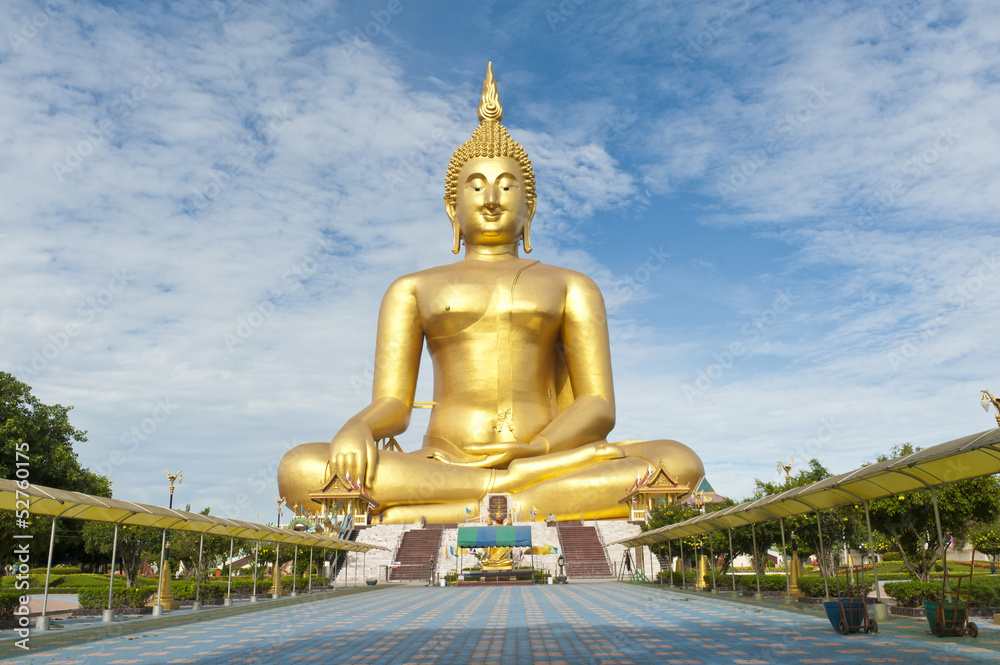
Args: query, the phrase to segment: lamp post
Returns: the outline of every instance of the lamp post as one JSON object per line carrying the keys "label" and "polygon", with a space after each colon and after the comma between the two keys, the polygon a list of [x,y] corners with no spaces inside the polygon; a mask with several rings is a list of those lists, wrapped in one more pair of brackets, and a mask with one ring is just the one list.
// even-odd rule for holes
{"label": "lamp post", "polygon": [[997,410],[996,420],[999,428],[1000,426],[1000,399],[997,398],[987,390],[982,390],[982,395],[981,404],[985,411],[989,412],[990,405],[994,406]]}
{"label": "lamp post", "polygon": [[[169,543],[166,539],[166,528],[162,530],[161,549],[161,560],[160,558],[158,589],[153,610],[154,616],[159,616],[164,609],[175,609],[175,604],[170,587],[170,576],[167,572],[169,565]],[[166,475],[169,482],[169,501],[168,506],[172,511],[172,503],[175,487],[175,483],[180,484],[182,480],[182,472],[171,474],[167,468]]]}
{"label": "lamp post", "polygon": [[564,557],[561,553],[557,560],[557,564],[559,568],[559,575],[557,578],[557,583],[566,583],[566,577],[564,571],[564,567],[566,562]]}
{"label": "lamp post", "polygon": [[[695,564],[696,577],[694,587],[696,590],[705,588],[706,584],[704,578],[707,574],[707,563],[704,558],[703,544],[700,538],[695,543],[695,548],[696,566]],[[706,510],[705,492],[695,492],[693,500],[694,505],[700,514],[705,514]]]}
{"label": "lamp post", "polygon": [[434,572],[435,563],[435,559],[432,555],[429,559],[429,586],[434,587],[434,578],[435,570]]}
{"label": "lamp post", "polygon": [[791,459],[787,464],[785,464],[779,460],[777,463],[777,469],[779,472],[784,472],[785,476],[785,482],[786,488],[790,483],[790,472],[793,466],[794,460],[795,459]]}
{"label": "lamp post", "polygon": [[[279,564],[280,546],[280,542],[276,540],[276,548],[274,572],[274,576],[272,588],[272,599],[281,598],[282,593]],[[276,496],[275,499],[277,507],[277,528],[280,529],[280,522],[282,507],[286,498]]]}
{"label": "lamp post", "polygon": [[801,565],[799,559],[796,535],[794,531],[791,532],[791,545],[790,580],[790,596],[797,597],[802,595],[798,585],[798,581],[801,574]]}

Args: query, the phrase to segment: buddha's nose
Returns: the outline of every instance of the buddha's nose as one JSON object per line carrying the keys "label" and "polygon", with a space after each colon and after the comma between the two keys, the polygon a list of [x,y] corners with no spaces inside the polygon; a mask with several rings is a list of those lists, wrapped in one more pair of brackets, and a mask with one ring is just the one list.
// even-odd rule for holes
{"label": "buddha's nose", "polygon": [[499,196],[497,187],[488,186],[486,189],[485,206],[489,208],[494,208],[498,206],[499,202]]}

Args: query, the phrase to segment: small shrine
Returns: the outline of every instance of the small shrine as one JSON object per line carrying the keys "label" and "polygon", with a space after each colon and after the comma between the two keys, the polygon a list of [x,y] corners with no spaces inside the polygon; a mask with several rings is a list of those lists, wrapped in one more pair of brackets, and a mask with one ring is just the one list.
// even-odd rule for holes
{"label": "small shrine", "polygon": [[359,481],[352,480],[349,475],[342,478],[339,474],[334,474],[322,489],[309,493],[309,498],[322,506],[317,519],[317,527],[322,526],[325,535],[330,535],[331,523],[339,523],[345,515],[352,520],[354,524],[365,525],[369,524],[369,517],[372,511],[376,511],[380,507],[380,503],[365,490]]}
{"label": "small shrine", "polygon": [[725,503],[728,499],[716,493],[707,478],[703,478],[699,483],[694,492],[688,498],[683,501],[684,505],[696,508],[704,512],[704,508],[711,505],[716,505]]}
{"label": "small shrine", "polygon": [[687,484],[681,484],[677,482],[662,468],[655,468],[650,466],[645,476],[638,475],[636,481],[619,500],[619,504],[626,503],[629,507],[629,520],[634,521],[646,521],[648,513],[660,506],[671,505],[675,503],[683,497],[691,493],[691,487]]}

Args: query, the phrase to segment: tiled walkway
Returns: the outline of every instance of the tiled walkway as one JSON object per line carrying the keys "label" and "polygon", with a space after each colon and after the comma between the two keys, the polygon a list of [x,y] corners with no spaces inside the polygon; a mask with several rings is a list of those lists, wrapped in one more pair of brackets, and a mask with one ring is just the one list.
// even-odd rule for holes
{"label": "tiled walkway", "polygon": [[893,618],[878,635],[837,635],[818,613],[763,607],[649,587],[609,582],[531,587],[454,588],[398,587],[284,607],[265,608],[251,613],[159,629],[151,625],[149,631],[13,656],[6,650],[4,663],[90,664],[227,663],[318,663],[446,665],[457,664],[493,665],[593,663],[607,665],[638,663],[682,665],[803,663],[1000,663],[1000,632],[983,630],[978,640],[967,638],[938,639],[926,633],[926,623]]}

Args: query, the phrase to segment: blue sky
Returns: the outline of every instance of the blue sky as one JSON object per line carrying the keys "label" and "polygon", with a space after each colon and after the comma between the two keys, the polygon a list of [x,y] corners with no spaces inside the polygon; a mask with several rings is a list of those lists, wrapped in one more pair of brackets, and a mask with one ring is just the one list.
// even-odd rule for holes
{"label": "blue sky", "polygon": [[[446,161],[477,125],[475,108],[487,61],[493,60],[508,129],[533,158],[539,195],[532,258],[586,272],[597,280],[608,301],[619,410],[614,439],[676,438],[700,451],[716,491],[739,499],[751,494],[754,478],[777,479],[776,461],[817,459],[833,471],[847,471],[903,442],[930,445],[986,429],[995,423],[979,407],[979,390],[1000,390],[998,220],[1000,18],[989,2],[577,2],[239,2],[108,3],[12,0],[0,8],[0,95],[3,101],[0,240],[0,367],[28,382],[43,401],[74,405],[73,422],[90,433],[80,461],[112,478],[116,496],[143,502],[166,502],[165,468],[185,472],[177,502],[249,519],[274,519],[275,463],[292,444],[328,439],[368,399],[378,301],[394,276],[454,260],[442,198]],[[426,415],[418,412],[402,445],[417,448]],[[430,399],[430,366],[425,363],[417,399]]]}

